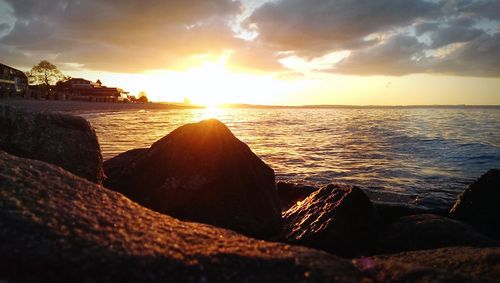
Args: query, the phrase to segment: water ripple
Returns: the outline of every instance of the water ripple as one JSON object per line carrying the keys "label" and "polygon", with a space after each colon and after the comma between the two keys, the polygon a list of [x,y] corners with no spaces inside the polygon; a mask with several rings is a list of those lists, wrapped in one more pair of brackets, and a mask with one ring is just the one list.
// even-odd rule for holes
{"label": "water ripple", "polygon": [[[373,198],[395,200],[430,207],[440,207],[449,206],[466,184],[489,169],[500,167],[500,108],[485,109],[477,108],[466,109],[404,108],[373,109],[226,109],[219,111],[218,118],[227,124],[236,136],[246,143],[276,171],[277,179],[318,185],[334,182],[341,182],[359,185],[365,188]],[[105,160],[132,148],[147,147],[180,125],[206,119],[204,109],[188,110],[170,110],[127,111],[81,114],[95,126]]]}

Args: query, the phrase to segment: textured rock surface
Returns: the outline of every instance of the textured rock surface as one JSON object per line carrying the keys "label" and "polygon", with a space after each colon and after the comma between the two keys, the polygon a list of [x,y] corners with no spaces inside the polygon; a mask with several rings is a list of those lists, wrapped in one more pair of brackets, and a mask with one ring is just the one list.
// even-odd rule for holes
{"label": "textured rock surface", "polygon": [[496,169],[491,169],[474,182],[461,194],[450,212],[451,216],[455,218],[468,223],[475,227],[480,231],[487,235],[500,241],[500,170]]}
{"label": "textured rock surface", "polygon": [[233,232],[207,225],[183,222],[147,209],[140,206],[121,195],[68,173],[60,168],[43,162],[19,158],[0,151],[0,278],[9,282],[360,282],[362,278],[350,262],[322,252],[304,248],[254,240]]}
{"label": "textured rock surface", "polygon": [[281,209],[275,185],[274,171],[255,155],[247,145],[237,139],[224,124],[216,120],[206,120],[198,123],[188,124],[180,127],[153,144],[149,150],[131,161],[121,170],[116,169],[113,174],[109,175],[105,186],[122,193],[141,204],[156,211],[182,219],[211,224],[230,229],[252,236],[263,238],[279,233],[281,226]]}
{"label": "textured rock surface", "polygon": [[108,160],[103,162],[103,166],[104,172],[107,178],[105,182],[107,185],[112,186],[114,185],[113,182],[119,182],[118,177],[122,174],[122,170],[123,170],[129,167],[135,167],[134,162],[147,153],[149,149],[147,148],[139,148],[137,149],[133,149],[126,152],[120,154]]}
{"label": "textured rock surface", "polygon": [[368,275],[380,282],[497,282],[500,277],[500,248],[483,248],[461,247],[455,247],[432,250],[417,251],[358,259],[353,262]]}
{"label": "textured rock surface", "polygon": [[395,221],[384,234],[381,238],[381,245],[382,251],[386,253],[417,250],[431,249],[454,246],[473,246],[478,247],[497,246],[499,243],[481,234],[467,224],[448,218],[431,214],[422,214],[403,217]]}
{"label": "textured rock surface", "polygon": [[287,210],[298,202],[302,201],[312,193],[318,189],[315,187],[297,184],[282,182],[277,182],[277,189],[280,200],[281,206],[283,210]]}
{"label": "textured rock surface", "polygon": [[377,212],[368,198],[360,188],[335,185],[330,185],[315,192],[301,202],[297,204],[283,214],[285,234],[287,241],[328,251],[338,255],[347,256],[356,256],[371,252],[379,234],[380,222]]}
{"label": "textured rock surface", "polygon": [[393,222],[402,217],[421,214],[434,214],[442,216],[448,216],[448,209],[431,209],[423,208],[408,204],[394,203],[382,202],[378,202],[374,201],[373,204],[376,209],[377,210],[382,221],[385,225],[389,225]]}
{"label": "textured rock surface", "polygon": [[0,104],[0,149],[18,156],[45,161],[59,166],[77,175],[97,183],[101,183],[103,178],[102,159],[100,148],[95,132],[88,122],[84,118],[58,113],[33,113]]}

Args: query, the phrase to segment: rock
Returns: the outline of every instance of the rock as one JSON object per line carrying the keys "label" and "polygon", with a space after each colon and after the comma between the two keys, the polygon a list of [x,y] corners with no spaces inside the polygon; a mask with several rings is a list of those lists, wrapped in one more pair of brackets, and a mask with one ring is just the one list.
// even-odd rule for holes
{"label": "rock", "polygon": [[479,233],[472,227],[462,222],[441,216],[430,214],[420,214],[400,218],[393,223],[380,239],[383,253],[391,253],[405,251],[431,249],[454,246],[474,246],[479,247],[498,246],[499,243]]}
{"label": "rock", "polygon": [[395,203],[383,202],[373,202],[374,206],[378,212],[383,223],[387,226],[402,217],[421,214],[434,214],[442,216],[448,216],[448,210],[434,209],[430,209],[419,207],[414,205],[406,204]]}
{"label": "rock", "polygon": [[360,188],[337,185],[329,185],[311,194],[301,202],[295,205],[283,214],[285,236],[288,242],[321,249],[342,256],[358,256],[371,252],[379,234],[380,220],[377,212],[368,198]]}
{"label": "rock", "polygon": [[115,156],[115,157],[103,162],[103,169],[105,173],[107,179],[105,183],[108,187],[113,187],[118,186],[114,182],[119,182],[119,176],[124,173],[121,172],[129,167],[135,166],[134,162],[147,153],[149,149],[147,148],[139,148],[137,149],[133,149]]}
{"label": "rock", "polygon": [[449,214],[454,218],[470,224],[486,235],[498,240],[500,240],[500,170],[496,169],[491,169],[474,182],[461,194]]}
{"label": "rock", "polygon": [[307,197],[312,193],[318,189],[314,187],[299,184],[295,184],[283,182],[277,182],[277,189],[278,195],[280,199],[282,210],[287,210],[298,202],[303,200]]}
{"label": "rock", "polygon": [[0,151],[0,279],[11,282],[259,282],[361,282],[363,278],[350,262],[322,252],[305,248],[255,240],[230,231],[203,224],[183,222],[168,216],[151,211],[131,201],[120,194],[76,176],[60,168],[44,162],[16,157]]}
{"label": "rock", "polygon": [[60,113],[29,112],[0,104],[0,150],[22,157],[44,161],[61,167],[77,175],[96,183],[101,183],[103,179],[102,158],[99,144],[94,130],[88,122],[83,118]]}
{"label": "rock", "polygon": [[357,266],[377,282],[497,282],[500,277],[500,248],[483,248],[461,247],[454,247],[431,250],[409,252],[358,259],[354,261]]}
{"label": "rock", "polygon": [[[198,123],[188,124],[178,128],[152,145],[150,149],[126,164],[124,168],[110,175],[105,186],[122,193],[150,209],[182,219],[205,223],[231,229],[253,237],[266,238],[279,233],[281,228],[281,209],[275,185],[274,171],[255,155],[248,146],[236,138],[224,124],[216,120],[206,120]],[[115,161],[111,159],[108,164]]]}

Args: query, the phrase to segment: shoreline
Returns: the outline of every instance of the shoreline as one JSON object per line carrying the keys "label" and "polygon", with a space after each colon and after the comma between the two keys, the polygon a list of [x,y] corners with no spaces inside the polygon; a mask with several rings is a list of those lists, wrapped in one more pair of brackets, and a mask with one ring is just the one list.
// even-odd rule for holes
{"label": "shoreline", "polygon": [[40,112],[48,111],[49,112],[79,112],[90,113],[98,111],[115,111],[138,110],[158,110],[181,109],[199,109],[204,107],[196,106],[192,106],[176,104],[160,103],[151,102],[147,103],[100,102],[71,101],[45,100],[40,100],[18,99],[12,98],[10,99],[4,99],[0,100],[0,104],[21,108],[31,111]]}
{"label": "shoreline", "polygon": [[[40,100],[17,98],[10,98],[6,99],[0,99],[0,104],[23,108],[27,110],[34,111],[79,112],[90,113],[98,111],[115,111],[138,110],[159,110],[182,109],[203,109],[207,106],[199,105],[186,105],[182,103],[168,102],[129,103],[117,102],[95,102],[75,101],[67,100],[63,101],[59,100]],[[326,109],[485,109],[500,110],[500,105],[390,105],[386,106],[380,105],[308,105],[294,106],[272,105],[233,104],[224,104],[216,107],[231,109],[302,109],[306,110],[315,109],[319,110]]]}
{"label": "shoreline", "polygon": [[110,160],[102,162],[99,140],[92,126],[84,118],[64,113],[32,113],[0,104],[0,115],[4,136],[0,135],[0,196],[0,211],[5,217],[0,230],[0,249],[6,252],[0,263],[0,282],[65,282],[74,278],[83,278],[87,281],[127,281],[176,282],[381,282],[425,282],[437,278],[436,282],[495,282],[499,275],[500,235],[498,228],[500,169],[490,169],[470,184],[457,198],[451,210],[426,210],[404,204],[374,203],[361,188],[354,185],[333,183],[319,188],[276,182],[274,171],[231,132],[227,126],[218,120],[207,120],[183,125],[155,142],[153,147],[129,150]]}

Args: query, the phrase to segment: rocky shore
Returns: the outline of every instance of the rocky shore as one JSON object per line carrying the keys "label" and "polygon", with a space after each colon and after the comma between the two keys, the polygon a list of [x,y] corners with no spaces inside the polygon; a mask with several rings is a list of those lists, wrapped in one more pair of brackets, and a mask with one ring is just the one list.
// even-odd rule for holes
{"label": "rocky shore", "polygon": [[360,187],[333,183],[321,188],[275,182],[274,171],[261,160],[222,123],[216,120],[208,120],[180,127],[147,148],[129,151],[103,163],[95,131],[84,119],[57,113],[34,113],[0,105],[0,282],[324,282],[496,282],[500,276],[500,170],[491,169],[467,188],[449,212],[428,211],[402,204],[397,206],[371,202]]}

